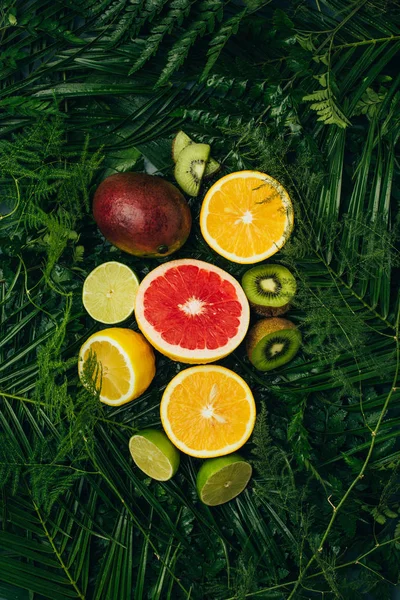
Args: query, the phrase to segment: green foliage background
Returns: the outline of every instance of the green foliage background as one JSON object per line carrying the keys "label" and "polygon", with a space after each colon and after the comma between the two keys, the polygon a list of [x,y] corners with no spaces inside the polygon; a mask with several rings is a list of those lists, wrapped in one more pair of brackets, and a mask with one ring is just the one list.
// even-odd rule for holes
{"label": "green foliage background", "polygon": [[[389,598],[399,581],[400,531],[399,251],[399,87],[400,7],[392,0],[287,0],[225,0],[3,0],[0,6],[0,594],[6,600],[83,598],[94,600],[294,598]],[[223,163],[223,173],[245,168],[260,169],[279,179],[294,197],[295,233],[275,259],[294,270],[300,289],[290,317],[301,329],[305,344],[293,362],[267,375],[254,371],[241,348],[221,363],[241,374],[254,390],[259,414],[254,435],[242,451],[253,463],[255,475],[247,491],[231,503],[211,510],[198,502],[194,483],[199,461],[184,457],[178,476],[163,485],[145,478],[133,466],[126,443],[132,433],[145,426],[160,426],[158,408],[163,388],[183,366],[157,356],[158,373],[151,387],[139,400],[120,408],[105,407],[79,384],[76,371],[77,353],[84,339],[101,327],[88,317],[80,303],[83,280],[93,267],[112,258],[127,263],[142,276],[159,263],[155,260],[137,260],[113,248],[99,235],[89,207],[95,186],[110,172],[154,168],[172,181],[171,139],[180,127],[197,140],[211,143],[213,155]],[[216,263],[239,278],[245,269],[216,256],[202,240],[197,221],[201,198],[190,201],[195,223],[188,243],[173,258],[192,257]]]}

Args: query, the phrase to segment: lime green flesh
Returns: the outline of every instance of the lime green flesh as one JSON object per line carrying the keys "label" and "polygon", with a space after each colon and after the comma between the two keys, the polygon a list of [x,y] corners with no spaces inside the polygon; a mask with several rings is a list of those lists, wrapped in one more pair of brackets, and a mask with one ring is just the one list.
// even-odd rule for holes
{"label": "lime green flesh", "polygon": [[147,429],[131,437],[129,444],[130,453],[136,465],[148,476],[159,481],[167,481],[177,472],[180,461],[180,455],[178,451],[163,432],[157,430]]}
{"label": "lime green flesh", "polygon": [[204,504],[211,506],[215,506],[226,503],[240,494],[246,487],[250,479],[252,472],[252,466],[236,453],[231,455],[208,460],[204,462],[198,473],[197,480],[197,489],[199,497]]}

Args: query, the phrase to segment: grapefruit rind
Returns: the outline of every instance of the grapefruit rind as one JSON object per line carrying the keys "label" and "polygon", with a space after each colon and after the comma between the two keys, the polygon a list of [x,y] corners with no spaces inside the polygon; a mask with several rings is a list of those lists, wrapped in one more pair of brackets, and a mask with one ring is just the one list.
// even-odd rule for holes
{"label": "grapefruit rind", "polygon": [[[231,173],[218,180],[207,192],[203,201],[200,214],[200,224],[202,235],[209,246],[219,254],[232,262],[243,264],[251,264],[260,262],[272,256],[283,247],[290,235],[293,229],[294,220],[293,215],[293,206],[289,195],[285,188],[276,180],[267,174],[261,172],[250,170]],[[209,234],[207,224],[207,218],[210,214],[209,209],[209,203],[214,193],[220,190],[223,185],[228,181],[240,177],[244,178],[253,177],[265,181],[274,187],[279,194],[286,211],[287,218],[283,234],[280,239],[276,240],[271,246],[262,253],[244,257],[228,251],[219,245],[219,243]]]}
{"label": "grapefruit rind", "polygon": [[[248,330],[250,319],[250,310],[248,300],[238,281],[228,273],[218,267],[206,262],[193,259],[180,259],[168,262],[157,267],[153,270],[142,280],[137,293],[135,307],[135,316],[139,328],[148,341],[161,353],[173,360],[191,364],[206,364],[223,358],[230,354],[243,340]],[[144,296],[151,283],[158,277],[162,276],[167,270],[184,265],[195,266],[199,268],[214,272],[234,286],[238,301],[242,307],[242,311],[239,328],[235,336],[231,338],[227,344],[214,350],[206,349],[200,349],[190,350],[177,345],[170,344],[164,340],[161,335],[146,318],[144,314],[145,307]]]}
{"label": "grapefruit rind", "polygon": [[[161,399],[160,410],[161,421],[165,432],[173,444],[184,453],[197,458],[213,458],[227,455],[236,451],[246,443],[253,431],[256,417],[256,408],[254,398],[251,390],[247,383],[238,375],[227,368],[216,365],[205,365],[203,366],[197,366],[186,369],[175,376],[167,386]],[[195,450],[179,440],[174,432],[168,417],[168,408],[173,391],[179,385],[190,375],[201,370],[204,372],[212,372],[218,371],[235,379],[242,387],[245,391],[250,410],[250,416],[247,423],[245,431],[238,441],[215,450]]]}

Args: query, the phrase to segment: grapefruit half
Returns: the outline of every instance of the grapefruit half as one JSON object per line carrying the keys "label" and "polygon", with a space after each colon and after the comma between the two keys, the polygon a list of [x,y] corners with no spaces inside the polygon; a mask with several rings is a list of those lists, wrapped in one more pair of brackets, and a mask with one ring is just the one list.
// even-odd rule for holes
{"label": "grapefruit half", "polygon": [[228,355],[242,342],[249,325],[249,304],[244,292],[239,283],[230,275],[223,270],[206,262],[192,259],[182,259],[169,262],[159,266],[152,271],[141,281],[136,298],[135,313],[138,325],[143,334],[156,349],[173,360],[193,364],[203,364],[218,360]]}

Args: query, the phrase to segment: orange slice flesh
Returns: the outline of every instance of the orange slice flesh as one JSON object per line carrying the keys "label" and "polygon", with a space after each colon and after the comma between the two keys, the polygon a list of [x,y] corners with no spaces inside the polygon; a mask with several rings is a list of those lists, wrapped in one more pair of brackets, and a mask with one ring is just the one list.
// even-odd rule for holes
{"label": "orange slice flesh", "polygon": [[254,399],[251,390],[242,378],[228,369],[215,365],[192,367],[181,372],[169,383],[163,395],[160,408],[162,424],[167,435],[176,447],[187,454],[200,458],[208,458],[226,455],[236,451],[247,441],[254,427],[256,412]]}
{"label": "orange slice flesh", "polygon": [[293,208],[289,195],[280,183],[268,175],[257,171],[241,171],[224,176],[210,188],[203,201],[200,217],[201,231],[206,242],[218,253],[234,263],[250,264],[264,260],[276,253],[286,242],[293,228]]}

